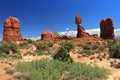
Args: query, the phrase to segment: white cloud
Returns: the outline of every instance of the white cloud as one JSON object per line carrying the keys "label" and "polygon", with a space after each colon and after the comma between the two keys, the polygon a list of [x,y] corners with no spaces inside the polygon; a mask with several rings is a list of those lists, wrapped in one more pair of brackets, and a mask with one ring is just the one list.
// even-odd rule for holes
{"label": "white cloud", "polygon": [[71,30],[69,31],[58,32],[61,36],[64,35],[75,37],[77,33],[77,31]]}
{"label": "white cloud", "polygon": [[[77,33],[77,31],[71,30],[69,31],[65,31],[59,32],[60,35],[64,35],[71,36],[75,37]],[[92,35],[93,34],[98,34],[100,37],[100,29],[98,28],[94,29],[90,29],[85,31]],[[116,38],[120,38],[120,29],[115,29],[114,32],[115,32],[115,36]]]}
{"label": "white cloud", "polygon": [[64,29],[67,30],[69,30],[69,28]]}
{"label": "white cloud", "polygon": [[30,39],[34,41],[41,39],[41,36],[37,37],[27,38]]}

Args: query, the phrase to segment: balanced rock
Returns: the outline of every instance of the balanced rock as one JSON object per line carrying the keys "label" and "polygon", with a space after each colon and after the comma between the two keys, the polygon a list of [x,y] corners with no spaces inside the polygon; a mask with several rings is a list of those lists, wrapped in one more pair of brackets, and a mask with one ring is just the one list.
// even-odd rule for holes
{"label": "balanced rock", "polygon": [[114,30],[114,26],[112,18],[107,18],[102,20],[101,19],[100,26],[100,37],[104,39],[115,39]]}
{"label": "balanced rock", "polygon": [[89,33],[86,32],[82,25],[82,20],[80,16],[81,15],[76,15],[75,19],[75,23],[77,26],[77,38],[90,36]]}
{"label": "balanced rock", "polygon": [[20,30],[20,23],[19,19],[15,17],[9,16],[4,23],[4,27],[3,36],[3,41],[8,42],[14,41],[12,42],[24,41],[24,39],[22,37]]}

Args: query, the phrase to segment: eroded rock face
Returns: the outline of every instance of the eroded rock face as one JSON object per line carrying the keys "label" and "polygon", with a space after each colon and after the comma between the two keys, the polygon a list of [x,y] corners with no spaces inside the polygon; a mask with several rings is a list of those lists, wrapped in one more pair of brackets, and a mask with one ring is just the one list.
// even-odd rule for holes
{"label": "eroded rock face", "polygon": [[57,33],[53,33],[54,37],[54,39],[59,39],[60,37],[59,33],[55,32]]}
{"label": "eroded rock face", "polygon": [[4,23],[4,27],[3,36],[3,41],[8,42],[14,41],[12,42],[24,41],[24,39],[22,37],[20,30],[20,23],[19,19],[15,17],[9,16]]}
{"label": "eroded rock face", "polygon": [[77,38],[90,36],[89,33],[86,32],[82,25],[82,20],[80,16],[81,15],[76,15],[75,19],[75,23],[77,26]]}
{"label": "eroded rock face", "polygon": [[52,32],[47,30],[43,32],[41,36],[41,39],[47,41],[54,40],[54,36]]}
{"label": "eroded rock face", "polygon": [[103,19],[100,23],[100,37],[104,39],[115,39],[114,30],[114,26],[112,18],[105,18],[107,19]]}

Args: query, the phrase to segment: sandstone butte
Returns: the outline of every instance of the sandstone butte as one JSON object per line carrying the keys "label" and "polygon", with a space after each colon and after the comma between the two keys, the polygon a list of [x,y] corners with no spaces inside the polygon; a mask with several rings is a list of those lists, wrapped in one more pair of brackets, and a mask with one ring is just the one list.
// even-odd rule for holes
{"label": "sandstone butte", "polygon": [[112,18],[107,18],[102,20],[101,19],[100,26],[100,37],[104,39],[115,39],[114,30],[114,26]]}
{"label": "sandstone butte", "polygon": [[19,19],[15,17],[10,16],[5,20],[4,24],[3,37],[3,42],[17,42],[24,41],[24,39],[22,37],[20,29],[20,23]]}

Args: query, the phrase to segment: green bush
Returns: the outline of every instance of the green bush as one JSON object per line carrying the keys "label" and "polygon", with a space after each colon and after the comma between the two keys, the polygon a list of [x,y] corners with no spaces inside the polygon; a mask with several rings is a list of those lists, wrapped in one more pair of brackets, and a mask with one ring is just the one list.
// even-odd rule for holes
{"label": "green bush", "polygon": [[[104,69],[105,68],[100,68],[96,66],[95,67],[88,65],[87,65],[83,63],[78,63],[74,62],[70,64],[65,62],[63,62],[56,60],[48,60],[44,59],[42,60],[38,60],[30,62],[20,62],[15,65],[13,69],[16,69],[11,71],[13,74],[17,72],[20,72],[21,73],[21,77],[20,75],[19,79],[28,80],[28,79],[31,80],[106,80],[108,74],[109,74],[108,70]],[[27,73],[27,79],[24,79],[23,73]]]}
{"label": "green bush", "polygon": [[109,56],[112,58],[120,58],[120,43],[119,43],[115,41],[115,42],[110,43],[109,46]]}
{"label": "green bush", "polygon": [[26,48],[26,49],[30,47],[30,46],[28,42],[24,42],[19,44],[19,48],[23,49]]}
{"label": "green bush", "polygon": [[4,58],[8,56],[6,53],[0,53],[0,57],[3,57]]}
{"label": "green bush", "polygon": [[57,52],[57,53],[54,54],[53,58],[59,60],[60,61],[64,61],[64,62],[68,61],[69,62],[73,62],[73,61],[67,51],[62,45]]}
{"label": "green bush", "polygon": [[77,45],[83,47],[84,50],[96,50],[98,47],[98,45],[90,43],[91,42],[87,42],[87,43]]}
{"label": "green bush", "polygon": [[47,46],[48,45],[42,42],[38,42],[34,44],[36,46],[37,50],[36,49],[37,54],[42,54],[43,51],[49,51],[49,47]]}
{"label": "green bush", "polygon": [[70,50],[74,48],[73,42],[69,41],[67,42],[62,43],[62,46],[67,49],[68,52],[70,52]]}
{"label": "green bush", "polygon": [[12,51],[12,53],[16,53],[19,54],[18,44],[17,46],[17,44],[12,42],[7,42],[9,43],[1,43],[0,46],[0,53],[4,53],[9,54],[10,51]]}
{"label": "green bush", "polygon": [[48,47],[53,47],[54,43],[55,42],[49,42],[47,43]]}

